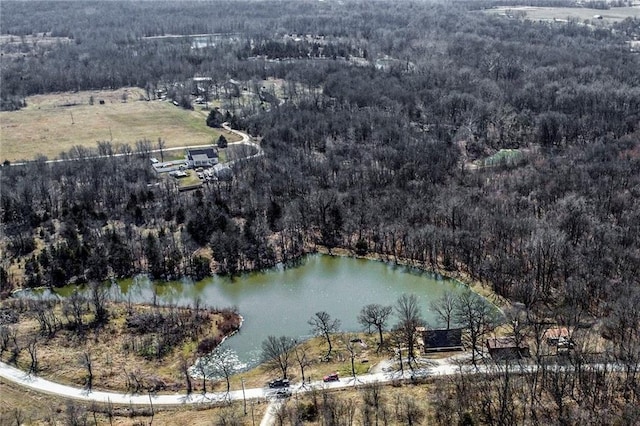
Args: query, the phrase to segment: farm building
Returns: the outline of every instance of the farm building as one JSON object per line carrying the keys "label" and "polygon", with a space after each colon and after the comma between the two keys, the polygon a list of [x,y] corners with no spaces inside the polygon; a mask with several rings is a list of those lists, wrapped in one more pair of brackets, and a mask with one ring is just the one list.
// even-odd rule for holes
{"label": "farm building", "polygon": [[462,328],[456,328],[454,329],[427,329],[422,331],[422,336],[425,352],[449,351],[458,350],[464,350],[462,343]]}
{"label": "farm building", "polygon": [[188,167],[185,160],[173,160],[175,161],[159,162],[158,161],[152,162],[152,167],[156,173],[167,173],[176,171],[183,170]]}
{"label": "farm building", "polygon": [[518,343],[514,337],[497,337],[493,338],[487,339],[486,345],[490,355],[495,360],[517,359],[530,356],[529,347],[527,343],[523,340]]}

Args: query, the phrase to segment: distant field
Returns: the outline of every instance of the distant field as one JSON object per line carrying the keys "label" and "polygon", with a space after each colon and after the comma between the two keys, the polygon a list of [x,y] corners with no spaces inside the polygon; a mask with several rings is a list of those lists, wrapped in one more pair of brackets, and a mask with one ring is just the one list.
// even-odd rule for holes
{"label": "distant field", "polygon": [[512,163],[516,162],[523,157],[523,151],[518,149],[500,149],[498,152],[487,158],[482,161],[482,164],[486,166],[493,166],[497,165],[501,163]]}
{"label": "distant field", "polygon": [[[512,6],[508,7],[498,7],[485,10],[486,13],[490,13],[514,17],[536,21],[545,21],[575,19],[581,22],[585,20],[604,23],[621,21],[630,17],[640,17],[640,6],[628,7],[613,7],[607,10],[603,10],[587,8],[547,7],[517,6]],[[602,19],[594,19],[596,15],[602,16]]]}
{"label": "distant field", "polygon": [[[32,96],[27,99],[27,107],[20,111],[0,112],[0,161],[30,160],[41,154],[51,159],[77,145],[94,148],[98,141],[111,141],[113,145],[128,144],[135,150],[136,141],[146,138],[156,145],[159,137],[164,140],[167,148],[172,147],[207,144],[218,139],[223,132],[228,141],[239,141],[240,137],[232,133],[207,127],[205,121],[207,113],[198,108],[194,111],[185,110],[165,101],[152,101],[140,100],[145,92],[137,87],[112,91],[93,91]],[[93,95],[93,106],[89,101]],[[123,93],[127,100],[123,101]]]}

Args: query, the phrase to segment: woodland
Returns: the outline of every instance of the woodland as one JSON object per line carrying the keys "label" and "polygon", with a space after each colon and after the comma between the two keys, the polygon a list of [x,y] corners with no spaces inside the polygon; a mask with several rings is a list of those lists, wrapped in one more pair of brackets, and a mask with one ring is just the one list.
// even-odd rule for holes
{"label": "woodland", "polygon": [[[214,1],[210,2],[2,2],[1,32],[23,42],[5,47],[1,64],[2,109],[20,109],[31,94],[138,86],[152,92],[165,87],[175,99],[190,99],[191,89],[185,82],[196,76],[211,77],[211,97],[231,97],[222,88],[231,78],[249,87],[253,81],[275,78],[285,80],[284,94],[257,105],[224,100],[231,125],[261,139],[264,157],[235,165],[233,180],[215,182],[191,192],[181,192],[157,177],[149,165],[149,145],[138,141],[117,149],[100,140],[101,152],[121,152],[127,155],[85,159],[78,150],[60,155],[70,161],[48,164],[43,157],[19,166],[1,166],[0,209],[2,231],[1,290],[4,297],[18,287],[60,286],[144,274],[163,281],[187,275],[199,280],[213,273],[236,274],[292,261],[320,246],[402,262],[480,281],[521,308],[530,324],[551,321],[573,327],[593,327],[611,343],[605,357],[624,364],[624,372],[541,373],[522,409],[506,373],[493,383],[477,377],[441,387],[453,399],[440,401],[440,424],[580,424],[638,424],[640,379],[640,208],[640,55],[628,43],[640,36],[639,17],[604,26],[575,21],[543,23],[486,14],[482,10],[506,1],[398,2],[356,0],[347,2]],[[506,412],[468,397],[477,392],[511,399]],[[194,49],[189,35],[215,34],[215,43]],[[487,165],[483,160],[506,148],[519,154]],[[568,6],[570,1],[546,1],[535,5]],[[56,38],[56,42],[38,43],[43,34]]]}

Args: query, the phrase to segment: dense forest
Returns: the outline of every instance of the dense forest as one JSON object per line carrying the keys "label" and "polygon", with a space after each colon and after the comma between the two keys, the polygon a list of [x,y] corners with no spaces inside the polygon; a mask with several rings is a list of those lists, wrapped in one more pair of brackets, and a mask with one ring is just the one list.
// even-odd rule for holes
{"label": "dense forest", "polygon": [[[43,161],[2,168],[0,215],[3,229],[2,294],[20,286],[53,286],[147,273],[160,280],[190,275],[199,280],[213,272],[233,274],[290,261],[320,245],[410,262],[419,267],[465,274],[540,316],[574,326],[596,319],[630,368],[620,411],[627,410],[631,424],[640,414],[632,409],[640,396],[640,319],[634,311],[640,296],[640,57],[627,42],[640,35],[640,19],[632,18],[607,26],[594,26],[571,20],[565,23],[535,22],[485,14],[481,9],[506,2],[269,2],[3,2],[0,28],[13,37],[37,36],[2,53],[2,108],[19,108],[30,94],[134,86],[154,88],[204,75],[219,87],[231,78],[243,82],[275,76],[289,83],[286,97],[266,108],[236,106],[231,110],[234,125],[261,139],[265,157],[236,165],[233,180],[207,185],[197,191],[180,193],[153,174],[145,149],[130,149],[127,155],[48,164]],[[157,36],[216,34],[215,44],[193,49],[192,39]],[[480,161],[507,147],[519,155],[489,164]],[[59,38],[55,43],[37,44],[41,33]],[[568,425],[568,411],[558,410]]]}

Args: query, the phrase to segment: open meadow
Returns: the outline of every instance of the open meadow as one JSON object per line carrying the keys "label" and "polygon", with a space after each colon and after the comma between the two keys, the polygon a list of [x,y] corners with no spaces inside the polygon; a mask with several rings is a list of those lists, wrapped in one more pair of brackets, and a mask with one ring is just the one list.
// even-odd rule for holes
{"label": "open meadow", "polygon": [[27,107],[18,111],[0,112],[0,140],[1,144],[0,161],[30,160],[40,155],[53,159],[77,145],[95,149],[98,141],[110,141],[114,147],[128,143],[135,151],[136,141],[146,139],[156,146],[159,138],[164,141],[166,148],[214,143],[222,133],[229,142],[241,139],[236,135],[227,131],[207,127],[205,122],[208,112],[197,108],[191,111],[175,106],[169,101],[147,100],[144,90],[137,88],[124,88],[112,91],[90,91],[30,96],[26,99]]}
{"label": "open meadow", "polygon": [[640,18],[640,6],[626,7],[614,7],[604,10],[579,7],[545,7],[523,6],[502,6],[485,10],[486,13],[502,15],[512,17],[517,17],[533,21],[562,21],[574,19],[580,22],[591,19],[592,23],[599,22],[603,25],[610,23],[622,21],[627,18]]}

